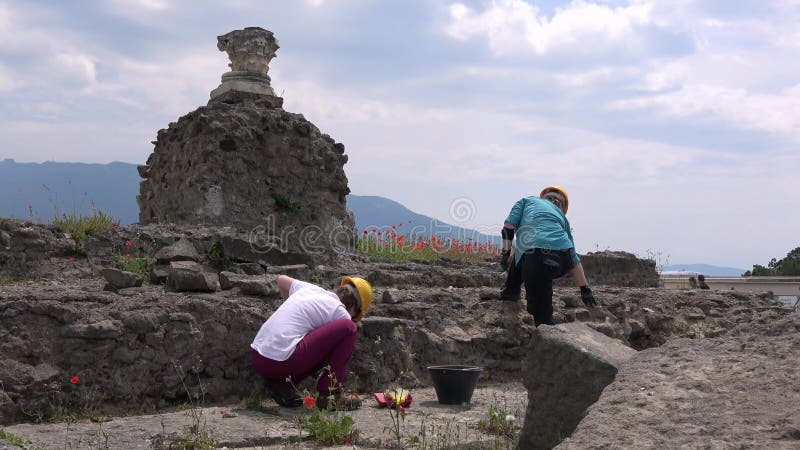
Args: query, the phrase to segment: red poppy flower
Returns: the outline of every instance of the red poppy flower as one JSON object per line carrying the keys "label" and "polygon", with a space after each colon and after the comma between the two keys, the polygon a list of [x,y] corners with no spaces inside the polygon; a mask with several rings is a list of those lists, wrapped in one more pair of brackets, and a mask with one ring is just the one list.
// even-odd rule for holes
{"label": "red poppy flower", "polygon": [[70,383],[73,384],[78,384],[80,380],[78,376],[74,376],[70,379]]}
{"label": "red poppy flower", "polygon": [[369,234],[368,233],[368,232],[365,228],[363,231],[364,236],[365,235]]}
{"label": "red poppy flower", "polygon": [[304,398],[304,403],[307,409],[313,409],[315,405],[315,400],[313,397],[309,396],[308,396]]}
{"label": "red poppy flower", "polygon": [[125,247],[127,247],[129,248],[134,246],[134,242],[130,240],[125,242]]}
{"label": "red poppy flower", "polygon": [[69,257],[69,261],[71,262],[75,262],[76,260],[76,258],[74,257]]}

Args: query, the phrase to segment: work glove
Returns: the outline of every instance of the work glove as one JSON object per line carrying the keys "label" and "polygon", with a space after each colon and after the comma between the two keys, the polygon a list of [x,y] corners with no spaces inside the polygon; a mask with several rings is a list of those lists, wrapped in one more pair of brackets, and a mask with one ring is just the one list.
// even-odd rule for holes
{"label": "work glove", "polygon": [[507,271],[510,265],[511,255],[511,251],[510,249],[508,250],[503,250],[501,254],[500,265],[503,271]]}
{"label": "work glove", "polygon": [[587,307],[593,307],[598,305],[593,295],[592,290],[588,286],[584,285],[585,286],[580,286],[580,291],[581,299]]}

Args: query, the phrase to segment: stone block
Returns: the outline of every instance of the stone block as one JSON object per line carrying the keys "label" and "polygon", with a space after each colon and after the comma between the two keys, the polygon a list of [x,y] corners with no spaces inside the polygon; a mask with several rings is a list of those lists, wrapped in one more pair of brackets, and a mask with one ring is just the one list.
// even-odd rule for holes
{"label": "stone block", "polygon": [[101,274],[110,286],[114,289],[121,289],[141,286],[143,282],[143,277],[136,273],[121,270],[112,268],[101,268]]}
{"label": "stone block", "polygon": [[218,275],[212,272],[208,269],[197,263],[192,261],[174,261],[170,263],[170,269],[168,279],[168,284],[170,288],[176,291],[191,291],[212,292],[216,291],[219,285]]}
{"label": "stone block", "polygon": [[520,437],[519,447],[529,449],[552,448],[573,432],[589,406],[597,400],[605,387],[612,382],[621,364],[636,354],[635,350],[580,323],[568,323],[554,326],[542,325],[533,334],[527,358],[523,365],[523,384],[528,390],[528,406]]}
{"label": "stone block", "polygon": [[231,271],[237,273],[248,275],[265,275],[265,270],[260,264],[256,263],[236,263],[231,265]]}
{"label": "stone block", "polygon": [[244,275],[231,272],[221,272],[219,276],[220,287],[224,290],[238,288],[244,294],[249,295],[269,297],[279,295],[279,291],[277,285],[277,275],[263,275],[259,276],[253,275]]}
{"label": "stone block", "polygon": [[173,261],[194,261],[196,262],[201,260],[201,256],[192,243],[188,239],[182,238],[176,242],[157,251],[155,255],[156,263],[166,265]]}

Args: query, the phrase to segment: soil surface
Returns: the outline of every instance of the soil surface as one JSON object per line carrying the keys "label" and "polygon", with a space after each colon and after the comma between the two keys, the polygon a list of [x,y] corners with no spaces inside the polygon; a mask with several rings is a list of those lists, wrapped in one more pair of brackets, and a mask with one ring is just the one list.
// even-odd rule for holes
{"label": "soil surface", "polygon": [[[69,426],[63,423],[45,424],[19,424],[5,427],[5,431],[25,441],[27,446],[40,448],[113,449],[150,449],[159,439],[159,435],[166,436],[168,440],[187,435],[186,431],[196,423],[204,424],[218,447],[272,449],[301,449],[320,448],[297,424],[298,420],[311,414],[305,407],[293,408],[280,407],[271,400],[265,400],[260,411],[248,410],[242,404],[192,409],[144,416],[116,417],[107,422],[80,421]],[[479,383],[468,406],[439,405],[434,388],[420,388],[411,390],[414,399],[400,425],[402,444],[409,444],[409,438],[422,436],[424,431],[430,443],[442,446],[481,448],[513,448],[513,442],[481,429],[479,424],[487,419],[488,408],[498,409],[513,415],[515,423],[522,424],[527,396],[526,390],[518,383],[491,384]],[[359,447],[374,448],[378,446],[391,449],[396,437],[392,430],[393,422],[387,409],[379,407],[371,395],[366,395],[361,409],[345,413],[353,418],[358,434],[354,444]],[[26,448],[0,442],[0,450]],[[350,445],[341,448],[354,448]]]}

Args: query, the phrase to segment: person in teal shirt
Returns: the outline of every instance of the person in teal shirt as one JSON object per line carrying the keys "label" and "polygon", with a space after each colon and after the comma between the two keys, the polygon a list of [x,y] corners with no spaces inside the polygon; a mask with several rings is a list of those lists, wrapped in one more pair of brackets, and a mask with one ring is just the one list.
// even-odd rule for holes
{"label": "person in teal shirt", "polygon": [[[569,222],[566,217],[569,203],[566,191],[557,186],[549,186],[542,190],[539,197],[532,196],[523,198],[515,203],[506,219],[502,230],[503,246],[501,257],[501,266],[508,271],[506,285],[501,294],[501,299],[509,301],[517,301],[520,294],[521,284],[525,284],[526,293],[527,311],[534,316],[536,326],[543,324],[553,325],[552,280],[570,272],[581,292],[581,298],[586,306],[597,306],[596,301],[591,290],[588,286],[580,259],[576,253]],[[513,240],[514,246],[513,256],[511,250]]]}

